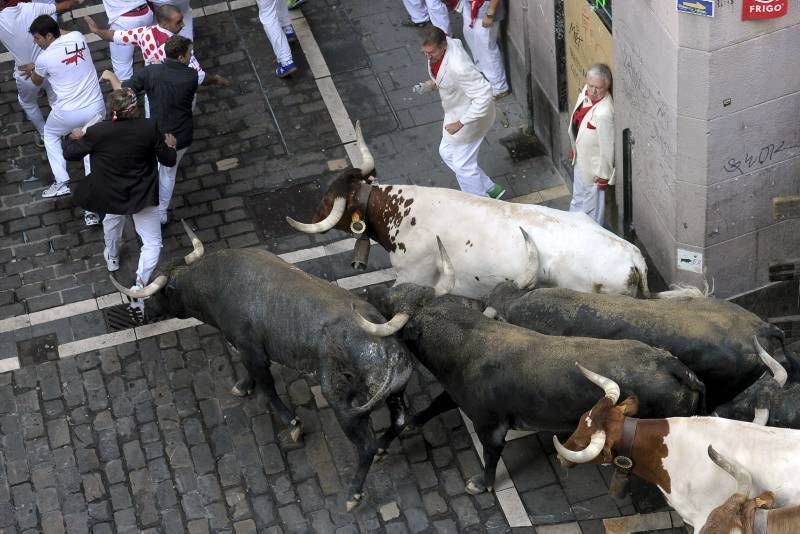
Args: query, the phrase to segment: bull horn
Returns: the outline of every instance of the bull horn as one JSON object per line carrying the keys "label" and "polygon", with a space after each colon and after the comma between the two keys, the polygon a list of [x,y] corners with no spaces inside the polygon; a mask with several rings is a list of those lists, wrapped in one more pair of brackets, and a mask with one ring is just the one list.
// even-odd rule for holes
{"label": "bull horn", "polygon": [[769,408],[755,408],[754,413],[754,418],[751,423],[761,426],[766,426],[768,422],[769,418]]}
{"label": "bull horn", "polygon": [[356,142],[362,156],[362,161],[360,167],[362,175],[365,178],[372,173],[375,167],[374,157],[372,156],[371,152],[366,144],[362,133],[360,121],[356,121],[355,133],[356,135]]}
{"label": "bull horn", "polygon": [[201,241],[191,229],[184,219],[181,221],[182,225],[192,244],[194,251],[188,254],[184,257],[185,264],[189,265],[200,259],[204,253],[204,247]]}
{"label": "bull horn", "polygon": [[436,297],[451,293],[455,285],[455,272],[451,261],[447,253],[439,236],[436,236],[439,253],[439,261],[437,261],[437,267],[439,271],[439,278],[434,288]]}
{"label": "bull horn", "polygon": [[734,460],[725,457],[720,454],[709,444],[707,451],[710,458],[715,464],[725,471],[735,479],[737,484],[737,488],[736,492],[747,497],[752,486],[752,476],[744,467]]}
{"label": "bull horn", "polygon": [[554,434],[553,439],[553,443],[556,450],[559,455],[566,460],[575,464],[587,463],[595,459],[602,451],[605,445],[606,439],[606,431],[600,430],[593,433],[589,445],[584,449],[580,451],[573,451],[565,448]]}
{"label": "bull horn", "polygon": [[754,336],[753,339],[755,347],[759,356],[762,361],[769,369],[772,374],[775,381],[782,387],[785,385],[788,376],[786,371],[781,364],[776,361],[759,343],[757,336]]}
{"label": "bull horn", "polygon": [[404,327],[410,318],[409,314],[401,312],[396,314],[393,318],[386,323],[380,324],[370,322],[353,309],[357,324],[366,332],[381,337],[391,336]]}
{"label": "bull horn", "polygon": [[325,219],[317,223],[308,224],[299,222],[288,216],[286,218],[287,223],[295,229],[305,233],[322,233],[326,232],[335,226],[344,214],[346,206],[346,199],[343,197],[337,197],[334,201],[333,205],[329,214]]}
{"label": "bull horn", "polygon": [[516,284],[519,289],[523,289],[535,286],[537,281],[537,275],[539,267],[539,257],[538,250],[534,242],[528,233],[521,227],[520,227],[525,243],[528,255],[528,259],[525,270],[522,275],[518,280]]}
{"label": "bull horn", "polygon": [[603,389],[606,397],[612,401],[612,404],[616,404],[620,396],[620,388],[618,384],[612,380],[587,369],[577,362],[574,362],[580,371],[587,379]]}
{"label": "bull horn", "polygon": [[156,279],[141,290],[133,290],[123,287],[111,274],[110,276],[111,281],[117,290],[129,297],[142,299],[150,296],[161,290],[167,283],[168,279],[166,275],[159,275]]}

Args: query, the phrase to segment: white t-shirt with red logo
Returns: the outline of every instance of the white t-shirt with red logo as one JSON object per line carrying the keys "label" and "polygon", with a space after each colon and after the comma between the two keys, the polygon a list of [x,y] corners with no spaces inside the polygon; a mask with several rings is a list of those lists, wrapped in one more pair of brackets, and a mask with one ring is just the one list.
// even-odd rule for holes
{"label": "white t-shirt with red logo", "polygon": [[[141,48],[145,65],[157,64],[165,61],[164,43],[175,34],[157,25],[135,28],[128,30],[118,30],[114,32],[113,38],[113,42],[117,44],[137,46]],[[202,84],[206,76],[193,52],[188,65],[198,72],[198,84]]]}
{"label": "white t-shirt with red logo", "polygon": [[103,0],[102,2],[108,18],[109,25],[115,22],[120,16],[145,4],[145,0]]}
{"label": "white t-shirt with red logo", "polygon": [[50,15],[55,19],[56,9],[53,3],[29,3],[17,3],[12,7],[7,7],[0,10],[0,41],[14,58],[16,65],[21,65],[33,63],[43,50],[34,43],[31,35],[28,31],[33,20],[42,15]]}
{"label": "white t-shirt with red logo", "polygon": [[51,43],[39,56],[35,62],[35,71],[38,75],[47,79],[55,93],[57,98],[54,108],[59,110],[68,111],[89,107],[93,105],[99,100],[102,104],[103,98],[98,79],[89,48],[83,35],[76,30],[62,35]]}

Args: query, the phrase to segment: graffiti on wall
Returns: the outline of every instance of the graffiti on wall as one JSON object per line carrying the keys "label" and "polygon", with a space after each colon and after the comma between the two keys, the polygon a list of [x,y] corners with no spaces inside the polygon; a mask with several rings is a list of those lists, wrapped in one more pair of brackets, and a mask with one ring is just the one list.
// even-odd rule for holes
{"label": "graffiti on wall", "polygon": [[569,101],[570,106],[574,103],[579,92],[585,83],[585,73],[588,67],[595,63],[606,63],[613,69],[613,45],[611,34],[594,11],[589,3],[584,0],[565,0],[565,35],[567,58],[567,81]]}
{"label": "graffiti on wall", "polygon": [[[776,163],[780,160],[795,156],[800,154],[800,143],[793,144],[784,140],[780,140],[782,141],[769,143],[751,152],[749,149],[744,152],[728,159],[722,168],[728,173],[735,173],[739,175],[743,175],[751,171],[756,170],[763,166],[767,166],[774,162]],[[792,155],[788,153],[793,151],[798,151]],[[785,157],[780,156],[786,151]]]}

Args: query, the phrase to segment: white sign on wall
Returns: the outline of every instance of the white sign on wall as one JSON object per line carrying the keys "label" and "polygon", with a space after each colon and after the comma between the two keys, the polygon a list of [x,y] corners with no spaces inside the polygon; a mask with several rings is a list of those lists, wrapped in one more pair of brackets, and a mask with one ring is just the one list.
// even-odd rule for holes
{"label": "white sign on wall", "polygon": [[676,258],[677,260],[677,269],[702,274],[703,272],[703,253],[677,248]]}

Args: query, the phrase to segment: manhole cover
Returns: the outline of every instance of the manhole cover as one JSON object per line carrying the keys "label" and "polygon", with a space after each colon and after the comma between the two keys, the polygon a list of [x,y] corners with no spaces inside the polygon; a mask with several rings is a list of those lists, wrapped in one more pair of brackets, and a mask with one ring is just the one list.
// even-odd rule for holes
{"label": "manhole cover", "polygon": [[133,328],[137,326],[141,326],[142,322],[137,322],[132,315],[131,310],[127,304],[122,304],[107,308],[102,310],[105,321],[109,331],[118,331]]}
{"label": "manhole cover", "polygon": [[[274,191],[246,197],[246,206],[251,216],[250,220],[254,222],[265,241],[287,236],[298,232],[288,225],[285,218],[288,215],[297,220],[304,222],[310,222],[322,197],[327,188],[327,181],[316,180],[308,183]],[[319,182],[324,182],[324,186]]]}
{"label": "manhole cover", "polygon": [[53,333],[18,342],[17,345],[20,364],[22,367],[35,365],[50,361],[55,361],[59,359],[57,350],[58,344],[57,335]]}
{"label": "manhole cover", "polygon": [[522,132],[518,132],[500,139],[500,143],[507,149],[512,160],[519,161],[544,155],[547,153],[545,148],[535,135],[529,135]]}

